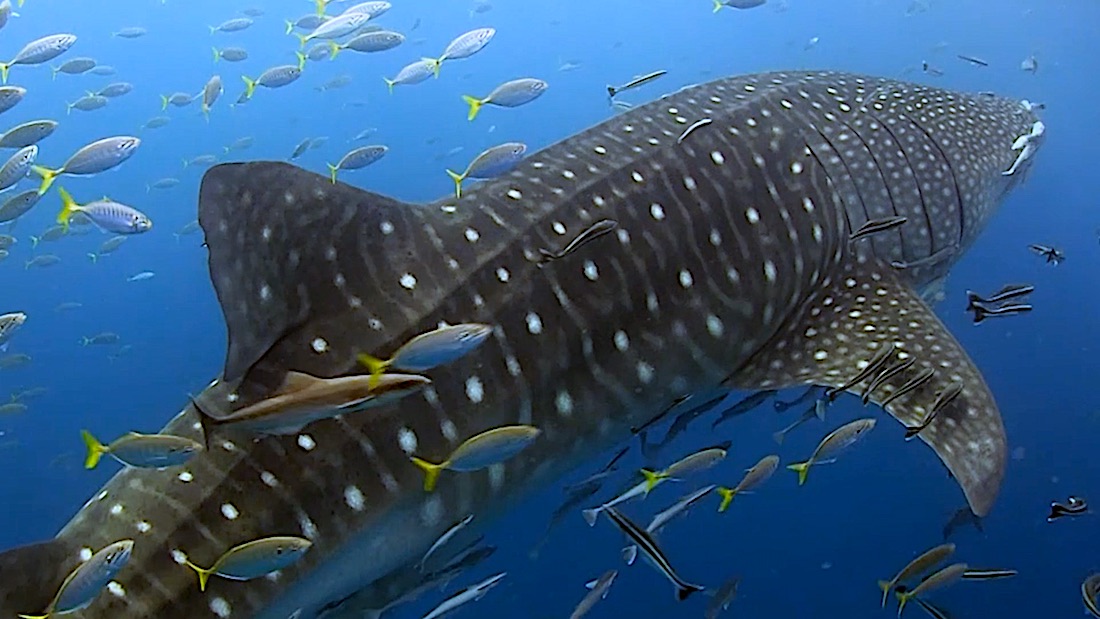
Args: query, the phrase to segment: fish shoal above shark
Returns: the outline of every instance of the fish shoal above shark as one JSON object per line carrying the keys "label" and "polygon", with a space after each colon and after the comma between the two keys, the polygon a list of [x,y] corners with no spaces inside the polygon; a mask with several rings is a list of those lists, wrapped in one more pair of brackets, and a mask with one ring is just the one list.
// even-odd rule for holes
{"label": "fish shoal above shark", "polygon": [[[1039,121],[1028,105],[1016,100],[837,72],[786,72],[738,76],[682,89],[532,154],[510,172],[452,199],[409,205],[279,162],[224,163],[207,171],[200,190],[199,219],[208,243],[210,276],[229,334],[222,374],[197,398],[203,407],[228,414],[272,394],[291,371],[326,378],[366,372],[355,360],[363,352],[383,359],[408,340],[447,321],[492,324],[494,332],[474,353],[430,372],[431,385],[387,409],[317,421],[293,435],[238,442],[218,439],[183,467],[162,471],[123,469],[86,503],[54,539],[0,554],[0,612],[40,612],[86,551],[126,537],[136,540],[130,562],[81,617],[210,617],[328,617],[341,600],[383,581],[390,592],[402,588],[390,575],[402,574],[459,517],[473,513],[482,524],[537,488],[630,436],[630,430],[686,394],[720,385],[756,390],[802,385],[842,386],[874,359],[913,364],[870,394],[905,426],[919,426],[939,393],[960,382],[962,392],[918,435],[948,467],[975,514],[985,515],[994,503],[1004,473],[1006,441],[998,408],[978,368],[915,291],[944,276],[1034,162],[1012,148]],[[299,562],[273,577],[244,582],[217,580],[201,593],[184,560],[206,565],[235,544],[270,535],[304,536],[314,543]],[[540,438],[519,456],[481,471],[450,475],[428,494],[410,455],[438,461],[479,431],[506,424],[533,424]],[[540,264],[542,252],[558,252],[599,219],[616,221],[615,229],[556,261]],[[200,440],[196,412],[189,404],[164,429]],[[866,222],[904,216],[905,223],[850,244],[850,235]],[[848,389],[857,394],[875,378],[874,373]]]}

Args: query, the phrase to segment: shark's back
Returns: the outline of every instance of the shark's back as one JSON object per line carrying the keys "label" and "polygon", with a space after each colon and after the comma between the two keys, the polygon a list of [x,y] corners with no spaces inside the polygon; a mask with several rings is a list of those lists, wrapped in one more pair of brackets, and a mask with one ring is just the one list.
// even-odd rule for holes
{"label": "shark's back", "polygon": [[[363,372],[356,355],[388,356],[412,337],[449,321],[493,324],[494,334],[470,356],[430,372],[432,386],[388,409],[313,423],[296,436],[220,442],[177,471],[124,470],[90,501],[52,542],[0,555],[0,611],[31,612],[45,606],[83,548],[98,548],[124,537],[137,539],[130,564],[118,577],[124,594],[102,595],[83,617],[299,616],[304,619],[370,583],[399,574],[450,524],[473,512],[481,524],[526,493],[618,441],[683,395],[720,385],[759,389],[810,383],[840,387],[876,358],[910,365],[870,395],[909,427],[920,424],[938,395],[961,383],[961,392],[920,435],[951,470],[978,515],[990,510],[1003,475],[1005,440],[996,404],[975,365],[911,288],[941,276],[978,233],[1018,174],[1004,175],[1018,157],[1012,143],[1037,121],[1017,102],[841,73],[801,72],[742,76],[686,88],[534,153],[505,177],[476,187],[457,200],[415,206],[344,185],[287,164],[263,162],[215,166],[205,175],[198,207],[210,254],[210,275],[227,324],[229,345],[222,377],[198,398],[204,407],[225,412],[269,396],[292,370],[324,378]],[[242,583],[216,580],[201,594],[182,557],[208,563],[230,546],[264,535],[308,536],[315,543],[302,561],[274,578]],[[450,475],[429,495],[410,455],[440,462],[462,441],[490,427],[519,423],[537,425],[543,434],[523,455],[480,472]],[[886,216],[906,217],[904,225],[850,244],[853,229]],[[544,261],[604,219],[616,228],[556,260]],[[196,437],[195,412],[188,406],[166,430]],[[848,387],[857,394],[880,375],[873,373]]]}

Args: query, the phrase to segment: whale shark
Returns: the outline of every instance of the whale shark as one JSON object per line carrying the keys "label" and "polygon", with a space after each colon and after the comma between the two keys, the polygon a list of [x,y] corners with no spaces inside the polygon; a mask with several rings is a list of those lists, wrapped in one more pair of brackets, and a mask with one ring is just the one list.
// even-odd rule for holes
{"label": "whale shark", "polygon": [[[634,428],[687,394],[714,388],[769,390],[812,384],[862,394],[910,429],[929,421],[916,435],[946,467],[975,515],[985,516],[993,507],[1005,470],[1006,438],[997,403],[975,364],[918,293],[946,275],[1031,167],[1043,138],[1040,121],[1026,101],[825,70],[743,75],[683,88],[531,154],[512,170],[454,197],[417,205],[372,193],[279,161],[217,164],[205,173],[197,200],[211,279],[228,333],[224,366],[195,402],[225,416],[273,395],[291,372],[325,379],[369,372],[356,356],[385,358],[413,337],[447,323],[491,324],[493,332],[474,352],[428,373],[431,384],[386,408],[320,419],[289,435],[213,438],[208,449],[181,466],[163,470],[124,468],[95,493],[54,538],[0,553],[0,611],[7,616],[45,609],[67,574],[93,551],[121,539],[134,539],[131,560],[80,617],[306,619],[331,615],[339,601],[378,585],[400,598],[405,575],[442,533],[470,513],[481,527],[528,495],[630,438]],[[440,462],[467,438],[504,423],[534,425],[542,433],[518,456],[474,472],[445,474],[435,492],[426,492],[411,455]],[[305,537],[313,544],[297,564],[247,583],[215,578],[202,593],[185,561],[207,566],[236,544],[275,534]],[[198,411],[181,392],[181,409],[162,431],[202,440]],[[607,233],[583,235],[599,221]],[[858,229],[880,231],[853,240]]]}

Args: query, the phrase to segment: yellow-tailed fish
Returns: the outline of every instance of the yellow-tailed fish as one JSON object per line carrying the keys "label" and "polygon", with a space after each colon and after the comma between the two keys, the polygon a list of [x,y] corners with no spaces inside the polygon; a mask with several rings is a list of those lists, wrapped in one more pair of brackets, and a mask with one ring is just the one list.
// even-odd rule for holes
{"label": "yellow-tailed fish", "polygon": [[478,114],[483,105],[493,105],[503,107],[516,107],[530,102],[540,97],[548,88],[548,83],[540,79],[530,78],[520,78],[500,85],[484,98],[480,98],[464,95],[463,100],[469,105],[468,120],[472,121]]}
{"label": "yellow-tailed fish", "polygon": [[740,482],[734,488],[718,487],[717,492],[722,498],[718,511],[724,512],[738,493],[745,492],[757,487],[769,479],[777,468],[779,461],[779,455],[770,455],[763,458],[748,470]]}
{"label": "yellow-tailed fish", "polygon": [[360,363],[369,369],[372,376],[378,377],[389,368],[415,372],[424,372],[454,361],[464,356],[480,345],[492,331],[492,326],[476,323],[464,323],[455,325],[446,325],[416,336],[404,344],[388,359],[383,360],[364,353],[358,356]]}
{"label": "yellow-tailed fish", "polygon": [[473,472],[510,459],[532,443],[541,432],[538,428],[527,425],[511,425],[494,428],[473,436],[462,443],[441,463],[433,463],[415,456],[410,459],[425,473],[424,489],[429,492],[434,490],[440,473],[445,469],[460,472]]}
{"label": "yellow-tailed fish", "polygon": [[726,448],[722,447],[708,447],[691,454],[674,463],[662,471],[655,471],[648,469],[642,469],[641,474],[645,477],[647,484],[646,494],[660,483],[668,479],[680,480],[688,476],[710,468],[725,458],[727,453]]}
{"label": "yellow-tailed fish", "polygon": [[246,581],[262,577],[287,567],[299,560],[312,545],[311,540],[293,536],[273,536],[255,540],[241,544],[230,549],[221,555],[210,568],[202,568],[187,559],[186,564],[198,574],[200,590],[204,591],[210,576],[215,575],[231,580]]}
{"label": "yellow-tailed fish", "polygon": [[42,619],[78,611],[90,605],[114,577],[129,562],[134,544],[133,540],[122,540],[104,547],[71,571],[62,583],[54,597],[42,613],[19,614],[20,619]]}
{"label": "yellow-tailed fish", "polygon": [[384,145],[370,145],[354,149],[345,154],[337,164],[327,164],[330,174],[330,179],[332,183],[336,183],[338,172],[341,170],[357,170],[368,166],[382,159],[387,153],[389,149]]}
{"label": "yellow-tailed fish", "polygon": [[928,550],[915,558],[900,571],[889,581],[880,581],[880,587],[883,591],[881,606],[885,608],[889,593],[897,585],[907,580],[922,574],[945,560],[954,553],[956,546],[952,543],[946,543]]}
{"label": "yellow-tailed fish", "polygon": [[875,426],[876,421],[872,418],[862,418],[841,426],[826,436],[819,444],[812,455],[807,461],[788,465],[788,469],[797,472],[799,477],[799,486],[804,484],[811,466],[839,453],[856,442]]}
{"label": "yellow-tailed fish", "polygon": [[510,142],[488,148],[477,156],[461,174],[448,169],[447,173],[455,183],[456,197],[461,197],[462,182],[467,178],[480,179],[488,179],[493,178],[510,170],[521,161],[528,147],[524,144],[517,142]]}
{"label": "yellow-tailed fish", "polygon": [[116,167],[130,158],[141,144],[141,139],[131,136],[117,136],[94,141],[77,150],[60,168],[52,169],[42,166],[33,166],[32,170],[42,178],[39,194],[44,194],[59,175],[87,176],[97,174]]}
{"label": "yellow-tailed fish", "polygon": [[82,430],[81,434],[87,449],[85,469],[94,469],[104,454],[110,455],[124,465],[142,468],[163,468],[180,465],[188,461],[204,447],[200,443],[184,437],[161,434],[143,434],[132,432],[126,434],[107,445],[102,444],[88,430]]}
{"label": "yellow-tailed fish", "polygon": [[496,32],[495,28],[479,28],[459,35],[446,47],[442,55],[436,59],[431,59],[432,69],[437,79],[442,65],[445,60],[456,60],[470,57],[483,49],[493,38]]}
{"label": "yellow-tailed fish", "polygon": [[88,216],[94,224],[104,231],[123,235],[144,233],[152,228],[152,221],[143,213],[132,207],[105,198],[82,205],[78,204],[64,188],[59,188],[59,194],[62,199],[62,208],[56,219],[59,225],[67,231],[72,217],[79,213]]}
{"label": "yellow-tailed fish", "polygon": [[935,589],[949,585],[961,579],[969,567],[964,563],[957,563],[948,566],[928,576],[912,589],[904,591],[898,591],[896,594],[899,601],[898,617],[900,617],[906,604],[910,600]]}

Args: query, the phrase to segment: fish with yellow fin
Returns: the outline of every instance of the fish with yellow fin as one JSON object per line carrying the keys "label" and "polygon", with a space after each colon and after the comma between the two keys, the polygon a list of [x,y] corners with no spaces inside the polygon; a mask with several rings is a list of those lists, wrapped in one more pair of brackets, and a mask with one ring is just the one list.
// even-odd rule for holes
{"label": "fish with yellow fin", "polygon": [[358,356],[359,362],[370,370],[372,379],[376,379],[390,367],[406,371],[423,372],[454,361],[464,356],[482,343],[493,330],[489,325],[474,323],[452,325],[445,325],[431,331],[417,335],[400,347],[389,359],[381,360],[365,353]]}

